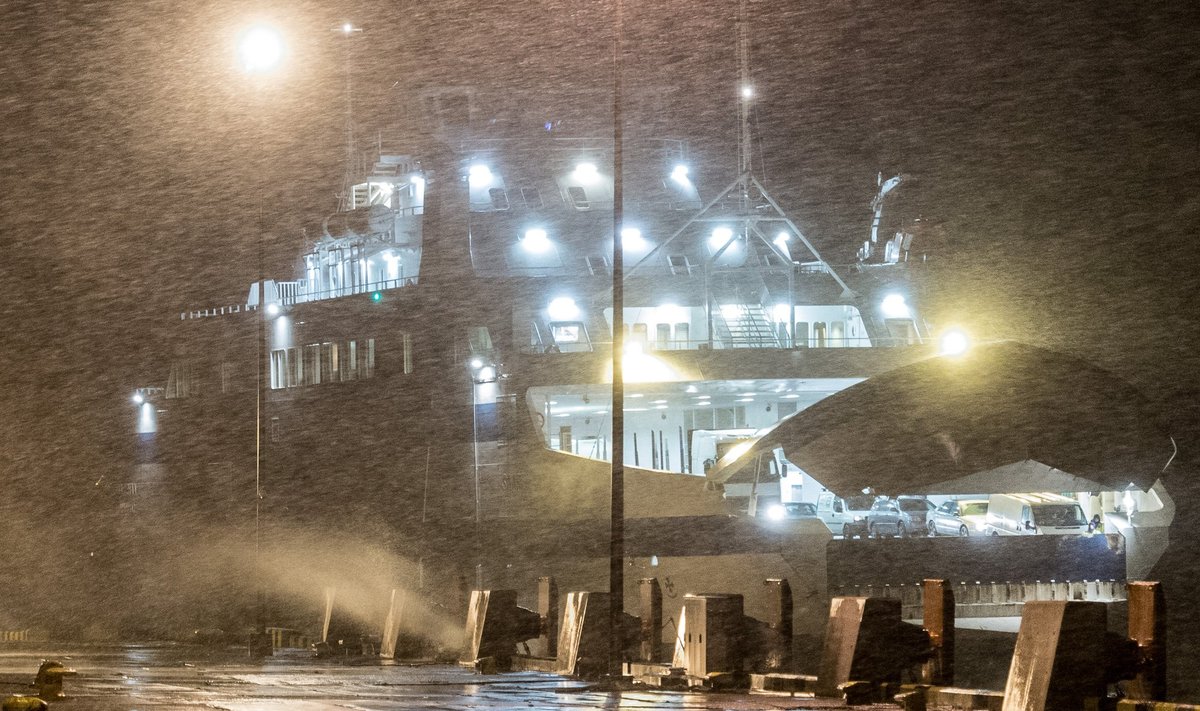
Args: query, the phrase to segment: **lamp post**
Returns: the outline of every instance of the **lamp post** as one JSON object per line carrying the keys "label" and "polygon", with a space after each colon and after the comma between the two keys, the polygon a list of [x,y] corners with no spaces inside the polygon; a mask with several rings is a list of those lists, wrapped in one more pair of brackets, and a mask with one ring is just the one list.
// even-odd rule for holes
{"label": "lamp post", "polygon": [[[256,584],[256,609],[255,632],[250,645],[250,655],[269,656],[272,651],[266,632],[264,592],[261,575],[261,533],[263,414],[266,384],[264,371],[266,328],[264,249],[265,230],[263,197],[260,191],[258,202],[258,218],[257,269],[258,275],[256,323],[255,474],[255,516],[254,553]],[[279,66],[285,50],[281,34],[274,27],[257,25],[245,30],[238,44],[238,55],[243,71],[255,81],[255,94],[261,94],[262,81]]]}
{"label": "lamp post", "polygon": [[625,528],[624,523],[624,366],[624,275],[622,234],[623,226],[623,166],[622,57],[623,9],[622,0],[614,0],[613,83],[613,252],[612,299],[613,303],[612,388],[612,459],[610,479],[610,537],[609,576],[610,606],[609,631],[610,639],[608,669],[613,678],[620,678],[623,646]]}

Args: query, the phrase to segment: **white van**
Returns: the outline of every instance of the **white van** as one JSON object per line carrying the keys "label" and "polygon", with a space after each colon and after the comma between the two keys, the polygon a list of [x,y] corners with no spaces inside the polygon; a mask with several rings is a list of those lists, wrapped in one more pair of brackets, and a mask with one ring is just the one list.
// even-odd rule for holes
{"label": "white van", "polygon": [[817,503],[817,515],[834,534],[849,539],[857,535],[865,538],[868,532],[867,521],[867,514],[875,500],[874,496],[867,495],[853,496],[845,500],[829,492],[825,492],[819,495]]}
{"label": "white van", "polygon": [[1074,498],[1052,493],[1028,493],[1024,494],[992,494],[989,499],[984,532],[989,535],[1063,535],[1088,533],[1088,521],[1079,503]]}

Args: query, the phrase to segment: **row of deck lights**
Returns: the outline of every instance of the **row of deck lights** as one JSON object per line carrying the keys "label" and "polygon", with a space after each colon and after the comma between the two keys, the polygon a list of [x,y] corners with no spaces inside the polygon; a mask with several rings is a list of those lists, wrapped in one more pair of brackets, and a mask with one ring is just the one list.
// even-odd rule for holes
{"label": "row of deck lights", "polygon": [[[545,229],[538,227],[526,229],[520,240],[522,246],[526,251],[536,254],[544,253],[553,247],[553,243]],[[649,244],[639,228],[628,227],[621,230],[621,243],[624,250],[636,252],[645,251]],[[718,251],[737,237],[731,228],[725,227],[717,227],[711,233],[708,244],[713,253]],[[791,237],[785,232],[780,232],[773,242],[785,255],[790,255],[789,244]],[[731,245],[726,251],[733,249],[735,245]]]}
{"label": "row of deck lights", "polygon": [[[485,188],[492,184],[494,176],[489,166],[481,163],[471,164],[468,170],[468,177],[469,185],[474,188]],[[601,177],[598,167],[594,163],[584,162],[577,163],[570,176],[583,185],[595,184]],[[672,169],[670,175],[671,180],[682,187],[692,187],[688,165],[676,164]]]}

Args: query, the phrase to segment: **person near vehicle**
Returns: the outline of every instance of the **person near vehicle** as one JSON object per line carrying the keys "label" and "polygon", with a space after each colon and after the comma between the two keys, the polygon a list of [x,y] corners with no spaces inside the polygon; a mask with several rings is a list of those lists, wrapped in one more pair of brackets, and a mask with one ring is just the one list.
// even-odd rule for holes
{"label": "person near vehicle", "polygon": [[1101,515],[1097,513],[1093,517],[1088,526],[1089,533],[1093,533],[1104,534],[1104,524]]}

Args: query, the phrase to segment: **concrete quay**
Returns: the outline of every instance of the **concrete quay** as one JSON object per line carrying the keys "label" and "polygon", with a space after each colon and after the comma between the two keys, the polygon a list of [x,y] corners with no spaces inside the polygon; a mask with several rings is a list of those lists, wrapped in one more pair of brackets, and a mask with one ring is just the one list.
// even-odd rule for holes
{"label": "concrete quay", "polygon": [[726,692],[664,691],[652,689],[606,691],[588,683],[550,674],[528,672],[482,675],[460,666],[393,663],[383,660],[317,660],[304,651],[290,651],[260,660],[249,660],[245,650],[172,645],[60,647],[26,645],[0,650],[0,691],[4,696],[37,694],[31,685],[41,660],[56,659],[77,672],[64,683],[65,699],[50,702],[50,708],[101,711],[164,709],[223,709],[229,711],[343,711],[348,708],[387,711],[395,709],[642,709],[727,709],[734,711],[847,708],[841,700]]}

